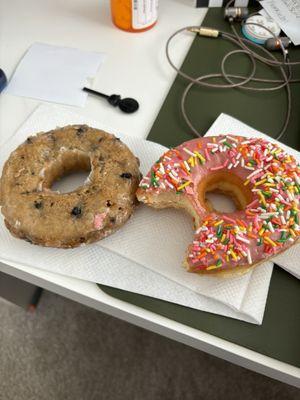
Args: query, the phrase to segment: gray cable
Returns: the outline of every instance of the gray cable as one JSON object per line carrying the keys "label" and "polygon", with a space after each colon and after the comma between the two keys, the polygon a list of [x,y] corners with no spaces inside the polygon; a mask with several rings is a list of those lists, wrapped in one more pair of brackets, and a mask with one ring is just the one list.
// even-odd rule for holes
{"label": "gray cable", "polygon": [[[261,92],[278,90],[282,88],[286,88],[287,100],[287,108],[284,123],[279,133],[276,138],[278,140],[283,136],[287,128],[290,119],[291,111],[291,94],[290,83],[299,83],[300,79],[292,79],[291,66],[300,64],[300,62],[292,62],[287,61],[287,52],[280,40],[280,44],[283,56],[283,62],[278,61],[273,54],[263,47],[254,43],[247,39],[240,37],[231,23],[233,34],[227,32],[219,31],[219,37],[228,40],[240,48],[229,52],[223,57],[221,64],[221,73],[209,74],[194,78],[185,73],[175,66],[170,56],[169,46],[172,39],[180,33],[186,31],[192,31],[200,28],[197,26],[190,26],[179,29],[170,36],[166,44],[166,56],[169,63],[178,74],[190,82],[183,94],[181,100],[181,110],[184,118],[191,131],[198,137],[202,136],[193,125],[186,113],[185,104],[186,98],[190,90],[194,84],[201,86],[223,89],[236,88],[243,90],[247,90]],[[248,76],[228,74],[225,69],[225,65],[227,58],[237,53],[242,53],[249,57],[252,64],[252,70]],[[278,68],[282,76],[282,79],[268,79],[255,77],[256,67],[256,60],[273,68]],[[252,81],[264,83],[268,85],[274,85],[270,87],[252,87],[246,84]],[[209,83],[205,81],[214,78],[222,78],[228,83],[224,84]],[[269,58],[262,57],[246,45],[251,46],[265,53]],[[269,29],[259,24],[252,23],[265,29],[277,38]],[[286,73],[284,67],[289,71]],[[238,82],[231,80],[238,80]]]}

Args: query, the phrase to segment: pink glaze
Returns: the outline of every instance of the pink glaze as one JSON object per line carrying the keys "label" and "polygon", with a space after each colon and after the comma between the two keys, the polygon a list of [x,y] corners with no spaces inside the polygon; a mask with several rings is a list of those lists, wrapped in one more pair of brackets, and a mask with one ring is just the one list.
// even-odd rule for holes
{"label": "pink glaze", "polygon": [[[194,239],[188,250],[188,263],[190,270],[208,270],[217,269],[221,270],[238,266],[255,264],[291,246],[300,236],[300,214],[299,209],[300,187],[300,168],[295,159],[275,144],[258,138],[249,139],[238,136],[227,135],[192,140],[166,152],[143,179],[140,184],[141,188],[156,195],[168,191],[172,191],[184,196],[190,201],[200,218],[200,225],[196,227]],[[199,184],[205,176],[221,171],[226,171],[239,177],[252,193],[251,201],[244,210],[228,214],[221,214],[214,212],[209,213],[200,202],[197,190]]]}

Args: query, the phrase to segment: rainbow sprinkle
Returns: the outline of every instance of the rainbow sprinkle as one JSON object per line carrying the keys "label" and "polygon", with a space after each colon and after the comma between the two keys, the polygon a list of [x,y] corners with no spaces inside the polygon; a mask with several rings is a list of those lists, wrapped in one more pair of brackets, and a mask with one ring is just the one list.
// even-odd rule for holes
{"label": "rainbow sprinkle", "polygon": [[[237,136],[222,135],[217,137],[198,139],[185,143],[177,148],[168,150],[154,165],[148,175],[141,181],[140,186],[144,189],[158,192],[163,191],[175,191],[179,194],[187,196],[199,212],[201,224],[196,230],[194,239],[188,250],[188,263],[191,270],[211,270],[255,263],[284,249],[300,238],[300,213],[299,209],[300,187],[300,167],[296,160],[277,145],[260,138],[245,138]],[[251,190],[253,198],[243,211],[221,215],[214,212],[208,213],[200,204],[197,196],[195,183],[202,170],[202,175],[223,171],[236,174],[242,179],[246,190]]]}

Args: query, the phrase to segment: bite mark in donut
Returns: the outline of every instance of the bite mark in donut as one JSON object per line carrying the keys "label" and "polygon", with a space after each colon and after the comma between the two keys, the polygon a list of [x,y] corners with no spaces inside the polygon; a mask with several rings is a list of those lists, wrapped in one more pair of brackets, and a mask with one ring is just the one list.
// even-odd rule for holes
{"label": "bite mark in donut", "polygon": [[[220,136],[192,140],[166,152],[153,166],[147,175],[141,180],[137,195],[139,200],[155,208],[173,207],[185,209],[194,217],[195,231],[193,243],[189,246],[184,264],[188,271],[206,273],[230,270],[247,269],[260,263],[281,252],[300,240],[299,218],[300,178],[300,167],[295,158],[288,154],[275,144],[259,138],[248,138],[237,136],[224,135]],[[237,210],[232,213],[222,213],[215,211],[206,198],[206,192],[216,191],[227,194],[236,202]]]}

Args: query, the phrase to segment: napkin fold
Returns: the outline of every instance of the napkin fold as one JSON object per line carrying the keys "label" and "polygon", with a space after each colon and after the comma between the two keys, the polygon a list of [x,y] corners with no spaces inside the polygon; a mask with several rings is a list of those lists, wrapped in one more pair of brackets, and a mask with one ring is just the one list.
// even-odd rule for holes
{"label": "napkin fold", "polygon": [[[181,265],[186,248],[193,236],[192,222],[189,216],[177,210],[171,209],[158,211],[141,205],[121,230],[99,242],[92,245],[69,250],[45,248],[31,245],[26,242],[13,238],[6,229],[2,221],[0,225],[0,260],[5,263],[18,266],[30,266],[99,283],[150,296],[205,311],[219,314],[257,324],[262,322],[272,270],[273,262],[267,262],[244,275],[226,279],[218,277],[196,275],[187,273]],[[28,136],[36,132],[49,130],[59,126],[76,123],[85,123],[114,133],[124,141],[141,160],[141,172],[146,173],[156,159],[167,149],[158,144],[125,135],[100,123],[70,112],[62,108],[42,105],[37,109],[11,139],[2,146],[0,153],[0,168],[12,150]],[[246,135],[253,135],[253,129],[226,115],[222,114],[209,130],[208,134],[235,133]]]}
{"label": "napkin fold", "polygon": [[34,43],[27,51],[17,67],[4,93],[58,103],[77,106],[84,106],[88,94],[81,89],[88,83],[87,79],[95,76],[98,69],[105,59],[105,54],[101,53],[81,50],[75,48],[71,48],[51,45],[42,43]]}

